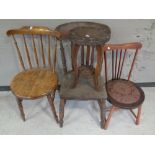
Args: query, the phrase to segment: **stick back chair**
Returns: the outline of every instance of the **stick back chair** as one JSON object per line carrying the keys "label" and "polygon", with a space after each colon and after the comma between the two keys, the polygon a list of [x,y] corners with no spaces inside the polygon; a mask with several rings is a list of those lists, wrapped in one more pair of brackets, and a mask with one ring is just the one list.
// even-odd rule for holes
{"label": "stick back chair", "polygon": [[[49,28],[40,26],[24,26],[24,27],[17,29],[8,30],[7,33],[8,36],[12,36],[17,52],[18,57],[20,65],[22,69],[22,71],[17,74],[13,79],[10,86],[12,93],[15,95],[17,102],[23,121],[25,121],[25,116],[22,103],[23,100],[31,100],[43,97],[43,96],[47,96],[50,106],[55,118],[56,122],[58,122],[58,118],[56,112],[54,104],[55,91],[57,87],[58,81],[57,75],[55,69],[56,61],[57,39],[59,39],[60,35],[60,33],[56,31],[50,30]],[[48,59],[45,58],[47,57]]]}
{"label": "stick back chair", "polygon": [[[100,86],[100,90],[96,90],[94,86],[94,76],[92,76],[96,73],[97,75],[100,73],[99,68],[100,67],[101,67],[101,62],[103,61],[98,61],[103,59],[102,49],[101,46],[83,46],[85,45],[80,46],[75,44],[75,45],[71,44],[71,48],[72,50],[66,50],[64,49],[62,41],[61,41],[60,45],[61,49],[62,62],[63,66],[64,74],[62,78],[60,90],[60,102],[59,115],[60,127],[63,127],[63,122],[64,114],[65,104],[67,100],[95,100],[98,102],[100,110],[101,128],[103,128],[104,120],[105,122],[104,113],[104,109],[105,103],[104,101],[107,97],[106,91],[104,83],[102,76],[97,76],[98,79],[98,85]],[[73,66],[73,70],[70,70],[66,67],[68,67],[66,63],[66,56],[68,52],[72,52],[71,53],[72,58],[70,60],[73,62],[71,63]],[[95,64],[95,60],[96,56],[94,55],[94,51],[96,48],[100,50],[97,61],[99,62],[100,66],[98,66],[98,64]],[[78,83],[76,80],[76,85],[74,88],[72,87],[75,83],[75,74],[80,71],[80,76],[78,73]],[[74,56],[72,53],[73,51],[73,47],[76,53]],[[97,69],[97,71],[95,72],[94,65]],[[76,54],[79,49],[79,55]],[[74,65],[78,65],[78,67],[76,66]]]}
{"label": "stick back chair", "polygon": [[[105,122],[104,127],[106,130],[108,126],[113,112],[121,108],[122,109],[126,109],[130,110],[133,115],[136,119],[136,124],[138,125],[140,121],[140,119],[142,104],[144,100],[145,96],[143,90],[133,82],[130,81],[131,75],[132,74],[138,52],[141,48],[143,44],[136,42],[135,43],[117,44],[108,44],[104,46],[103,45],[104,59],[104,66],[106,85],[108,100],[112,105],[109,111],[108,115],[106,119],[106,124]],[[134,109],[138,107],[138,111],[137,116],[134,112],[133,109]]]}

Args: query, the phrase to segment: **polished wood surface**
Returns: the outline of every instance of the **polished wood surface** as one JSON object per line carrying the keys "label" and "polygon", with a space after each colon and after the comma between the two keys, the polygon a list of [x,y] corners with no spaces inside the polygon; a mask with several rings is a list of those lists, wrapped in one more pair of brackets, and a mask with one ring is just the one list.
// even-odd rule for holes
{"label": "polished wood surface", "polygon": [[[50,67],[54,70],[55,70],[56,58],[57,40],[60,39],[61,34],[58,32],[50,29],[46,27],[32,26],[26,26],[19,29],[16,29],[8,30],[7,33],[8,36],[12,36],[15,46],[17,50],[17,54],[19,59],[20,64],[23,70],[30,69],[38,67]],[[44,59],[48,56],[48,60]],[[53,59],[51,61],[51,55]],[[51,42],[53,42],[52,46],[51,43]],[[25,47],[25,49],[22,48]],[[51,54],[52,52],[53,54],[53,55]],[[34,61],[35,58],[35,63]],[[40,52],[41,50],[41,54]],[[41,62],[40,60],[41,58]]]}
{"label": "polished wood surface", "polygon": [[[102,48],[104,55],[104,65],[106,88],[107,92],[108,100],[112,105],[106,119],[106,124],[105,122],[104,127],[106,130],[108,126],[112,116],[113,112],[121,108],[122,109],[127,109],[131,111],[136,120],[135,123],[138,125],[140,121],[140,117],[142,106],[143,101],[144,103],[145,95],[142,89],[133,82],[130,81],[133,70],[138,53],[142,47],[142,44],[138,42],[132,42],[134,43],[116,44],[107,44],[104,46]],[[132,110],[136,108],[138,109],[137,115],[136,113]]]}
{"label": "polished wood surface", "polygon": [[[104,59],[105,75],[106,83],[109,80],[114,79],[118,79],[122,78],[122,72],[128,72],[127,77],[128,80],[130,80],[131,75],[135,62],[138,52],[138,50],[140,50],[142,46],[142,44],[138,42],[133,42],[135,43],[116,44],[107,44],[104,46],[102,48],[104,52]],[[109,55],[109,60],[111,61],[112,65],[112,69],[108,68],[108,57]],[[131,59],[130,57],[131,61],[129,62],[126,61],[128,60],[127,56],[129,57],[130,54]],[[127,70],[128,69],[123,66],[127,65],[128,62],[128,66],[130,66],[131,67]],[[111,70],[111,75],[110,73]],[[111,56],[110,55],[111,53]],[[110,58],[111,57],[111,59]]]}
{"label": "polished wood surface", "polygon": [[42,96],[46,95],[53,92],[56,89],[58,81],[57,76],[51,69],[46,69],[46,68],[44,69],[33,69],[21,72],[16,75],[13,79],[10,86],[12,91],[18,98],[27,99],[31,99],[38,98]]}
{"label": "polished wood surface", "polygon": [[62,37],[61,36],[61,33],[57,32],[59,31],[52,30],[47,27],[41,26],[23,26],[23,27],[16,29],[11,29],[7,31],[7,34],[8,36],[13,35],[18,35],[16,34],[21,35],[26,35],[24,34],[29,35],[27,34],[32,35],[52,35],[58,38]]}
{"label": "polished wood surface", "polygon": [[54,104],[55,91],[57,87],[58,83],[58,80],[57,75],[55,70],[56,62],[57,45],[58,39],[60,39],[61,34],[58,32],[42,26],[24,26],[24,27],[17,29],[12,29],[7,31],[7,36],[12,36],[17,52],[18,57],[20,64],[21,67],[23,71],[18,73],[13,79],[10,86],[13,93],[16,97],[17,102],[23,121],[26,121],[25,117],[24,110],[22,103],[24,99],[30,100],[31,99],[36,99],[41,97],[46,96],[48,100],[56,122],[58,122],[58,118],[56,112]]}

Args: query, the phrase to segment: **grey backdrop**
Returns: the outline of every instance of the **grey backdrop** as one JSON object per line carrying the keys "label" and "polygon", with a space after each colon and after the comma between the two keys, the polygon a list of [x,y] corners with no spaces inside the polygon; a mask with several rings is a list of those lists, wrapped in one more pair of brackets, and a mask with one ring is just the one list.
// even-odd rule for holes
{"label": "grey backdrop", "polygon": [[[120,43],[140,41],[143,45],[143,47],[141,51],[138,56],[138,61],[134,71],[134,76],[132,76],[132,80],[136,82],[155,82],[155,70],[154,72],[155,64],[155,20],[149,19],[151,20],[137,20],[139,19],[134,20],[124,19],[126,20],[120,19],[104,19],[96,20],[98,19],[90,20],[83,20],[85,21],[89,21],[103,23],[108,25],[111,29],[112,34],[111,37],[110,43]],[[10,40],[6,35],[6,31],[11,28],[18,28],[22,26],[29,25],[38,25],[47,26],[51,28],[55,28],[57,25],[72,21],[83,21],[81,20],[56,19],[44,20],[37,20],[33,19],[29,20],[14,20],[10,19],[12,20],[0,20],[0,86],[9,85],[10,81],[12,78],[19,70],[17,59],[15,53],[16,52],[12,45],[11,41]],[[61,67],[60,59],[58,56],[58,67]]]}

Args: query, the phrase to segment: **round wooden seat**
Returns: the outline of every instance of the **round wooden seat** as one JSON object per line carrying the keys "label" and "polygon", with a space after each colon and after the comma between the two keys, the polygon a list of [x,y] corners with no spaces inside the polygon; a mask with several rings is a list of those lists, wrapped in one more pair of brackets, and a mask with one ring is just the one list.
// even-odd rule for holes
{"label": "round wooden seat", "polygon": [[111,80],[107,82],[106,88],[107,90],[108,98],[112,104],[118,107],[123,108],[135,108],[139,106],[139,105],[143,103],[144,99],[144,94],[143,90],[134,83],[130,81],[122,79],[118,79],[120,80]]}
{"label": "round wooden seat", "polygon": [[58,80],[57,81],[57,76],[51,69],[43,68],[41,69],[32,69],[18,73],[14,78],[11,83],[11,89],[14,94],[19,98],[29,99],[33,99],[41,97],[48,94],[52,92],[56,89]]}

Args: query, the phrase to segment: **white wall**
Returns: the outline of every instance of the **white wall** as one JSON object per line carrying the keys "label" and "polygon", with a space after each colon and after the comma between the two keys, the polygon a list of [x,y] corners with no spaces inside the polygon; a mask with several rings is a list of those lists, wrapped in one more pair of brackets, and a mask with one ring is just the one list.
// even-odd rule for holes
{"label": "white wall", "polygon": [[[135,81],[142,82],[155,82],[155,70],[154,72],[155,64],[155,20],[120,20],[116,19],[106,20],[101,19],[99,20],[86,20],[84,21],[89,21],[103,23],[108,25],[111,29],[112,33],[110,43],[114,43],[133,42],[138,41],[142,42],[143,46],[143,47],[140,54],[139,52],[138,61],[134,71],[134,76],[131,78]],[[79,21],[77,20],[64,20],[66,19],[60,20],[51,20],[53,19],[47,20],[36,20],[32,19],[34,20],[0,20],[0,86],[5,85],[9,85],[10,81],[15,74],[19,71],[15,50],[12,45],[11,41],[6,35],[6,31],[11,28],[18,28],[22,26],[29,25],[39,25],[51,27],[55,28],[57,25],[72,21]]]}

